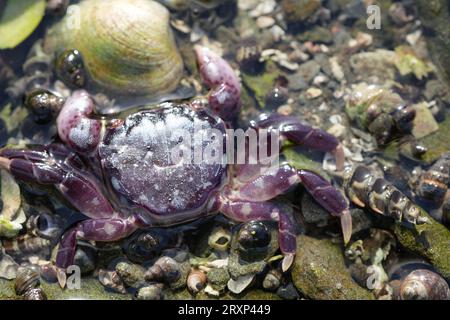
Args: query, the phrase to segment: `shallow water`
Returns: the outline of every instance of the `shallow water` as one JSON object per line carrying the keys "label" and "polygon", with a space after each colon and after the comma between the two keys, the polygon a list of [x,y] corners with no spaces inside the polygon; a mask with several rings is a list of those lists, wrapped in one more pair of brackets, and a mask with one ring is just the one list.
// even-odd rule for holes
{"label": "shallow water", "polygon": [[[430,269],[448,282],[450,274],[448,262],[450,196],[448,190],[444,200],[438,203],[424,199],[420,192],[421,182],[428,178],[446,192],[448,181],[448,161],[443,163],[431,179],[422,174],[449,150],[449,81],[444,62],[435,59],[450,54],[450,44],[440,42],[437,37],[449,13],[444,6],[439,16],[430,18],[428,11],[413,1],[379,1],[379,6],[367,8],[363,1],[267,0],[220,1],[186,1],[182,9],[170,8],[172,31],[184,62],[183,80],[174,92],[141,96],[126,96],[92,85],[95,81],[86,70],[87,84],[82,87],[95,97],[97,111],[93,118],[100,119],[121,118],[138,110],[154,108],[162,101],[188,102],[191,97],[205,96],[209,90],[201,81],[193,47],[197,45],[208,47],[226,60],[240,78],[242,105],[239,116],[230,126],[245,128],[262,113],[275,113],[292,116],[336,136],[345,151],[346,167],[367,166],[425,210],[430,222],[424,226],[394,220],[396,203],[385,191],[366,186],[364,197],[375,196],[387,206],[383,215],[349,200],[354,232],[349,243],[344,245],[339,218],[330,214],[300,186],[295,186],[272,201],[284,203],[295,225],[299,245],[294,267],[285,273],[281,272],[281,254],[276,240],[278,231],[276,223],[257,225],[252,244],[263,253],[245,262],[239,231],[247,225],[233,221],[220,214],[191,221],[167,228],[153,228],[137,231],[124,239],[108,242],[80,240],[74,264],[81,267],[81,289],[72,290],[68,284],[64,290],[41,269],[56,259],[53,253],[63,232],[86,218],[52,187],[19,182],[20,199],[6,192],[17,185],[3,177],[8,174],[3,169],[1,186],[2,214],[6,222],[17,221],[19,228],[12,236],[0,228],[1,247],[6,248],[15,241],[22,243],[19,251],[0,254],[0,298],[21,299],[27,295],[17,295],[12,288],[18,272],[24,267],[40,270],[42,287],[49,299],[130,299],[231,298],[284,299],[398,299],[398,293],[385,294],[392,280],[402,279],[413,269]],[[56,52],[33,57],[32,48],[63,16],[47,11],[39,25],[29,37],[14,48],[0,50],[0,146],[25,148],[61,141],[56,130],[55,115],[46,123],[36,123],[36,116],[25,103],[25,96],[37,89],[48,89],[66,99],[77,87],[60,76],[55,65]],[[284,143],[280,158],[297,169],[311,170],[323,176],[349,199],[351,194],[343,186],[342,172],[337,172],[333,154]],[[308,266],[301,264],[309,259],[320,259],[313,262],[325,270],[336,270],[317,281],[330,289],[327,296],[308,277]],[[172,280],[170,269],[150,280],[143,276],[162,257],[171,257],[178,273]],[[36,232],[49,228],[49,223],[55,223],[58,234],[41,248],[33,248],[32,238],[43,238]],[[187,276],[193,270],[203,270],[206,279],[198,293],[186,288]],[[400,106],[406,106],[415,112],[414,121],[407,121],[408,129],[398,130],[403,121]],[[130,211],[131,203],[112,192],[107,198],[123,211]],[[83,157],[84,169],[94,170],[96,178],[106,180],[91,157]],[[375,267],[381,286],[373,288],[366,279]],[[383,93],[370,95],[357,84],[377,85]],[[47,211],[50,218],[33,227],[29,221]],[[164,284],[145,296],[144,290],[152,280]],[[358,258],[351,258],[349,254],[360,243]],[[343,290],[335,290],[336,281],[345,285]],[[5,215],[7,208],[15,208],[14,214]],[[333,263],[324,259],[330,255],[336,255]],[[0,25],[7,19],[0,10]],[[123,272],[117,265],[125,260]],[[105,56],[113,52],[105,46]],[[62,220],[57,223],[51,219],[56,216]],[[319,253],[311,257],[308,250]],[[168,0],[165,5],[179,3]],[[101,190],[113,190],[109,185]]]}

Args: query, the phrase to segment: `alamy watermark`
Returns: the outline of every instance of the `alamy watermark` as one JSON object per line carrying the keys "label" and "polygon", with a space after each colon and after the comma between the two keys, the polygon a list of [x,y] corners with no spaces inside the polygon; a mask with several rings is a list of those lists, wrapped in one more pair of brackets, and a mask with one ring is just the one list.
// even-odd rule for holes
{"label": "alamy watermark", "polygon": [[[369,30],[381,30],[381,7],[375,4],[367,5],[366,12],[368,16],[366,21],[366,25]],[[70,5],[67,9],[66,17],[67,15],[66,25],[69,30],[80,29],[82,22],[82,18],[81,11],[79,5],[73,4],[75,5]]]}
{"label": "alamy watermark", "polygon": [[[180,129],[170,134],[169,141],[177,141],[176,145],[170,150],[170,161],[173,165],[186,164],[251,164],[267,166],[275,166],[279,164],[280,134],[278,129],[259,129],[249,128],[245,131],[242,129],[226,129],[225,135],[221,130],[213,128],[205,128],[199,121],[194,120],[194,131]],[[154,155],[150,153],[148,157]]]}
{"label": "alamy watermark", "polygon": [[381,28],[381,8],[377,5],[369,5],[366,11],[368,15],[368,17],[366,21],[366,25],[369,30],[380,30]]}

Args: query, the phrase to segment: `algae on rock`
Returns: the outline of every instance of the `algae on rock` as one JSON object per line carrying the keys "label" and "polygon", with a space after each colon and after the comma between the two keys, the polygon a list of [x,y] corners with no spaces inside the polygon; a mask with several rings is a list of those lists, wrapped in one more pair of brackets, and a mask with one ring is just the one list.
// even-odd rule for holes
{"label": "algae on rock", "polygon": [[450,230],[436,221],[423,210],[422,211],[422,215],[428,218],[429,222],[415,226],[414,229],[405,227],[399,224],[395,225],[394,230],[396,237],[403,247],[428,259],[439,272],[446,278],[450,278]]}
{"label": "algae on rock", "polygon": [[345,265],[343,254],[341,248],[327,239],[317,239],[303,235],[297,237],[297,251],[292,272],[293,281],[298,290],[304,294],[308,298],[321,300],[324,299],[356,299],[365,300],[374,299],[373,294],[358,285],[352,278]]}

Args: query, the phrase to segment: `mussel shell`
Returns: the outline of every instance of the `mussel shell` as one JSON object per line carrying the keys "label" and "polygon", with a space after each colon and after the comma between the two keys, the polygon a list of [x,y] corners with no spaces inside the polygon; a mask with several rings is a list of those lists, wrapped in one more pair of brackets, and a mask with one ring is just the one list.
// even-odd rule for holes
{"label": "mussel shell", "polygon": [[169,11],[163,6],[155,1],[143,0],[85,0],[74,6],[70,6],[64,19],[51,28],[45,38],[44,46],[45,52],[58,54],[65,50],[76,49],[81,53],[87,73],[95,86],[118,95],[153,95],[171,92],[176,88],[183,74],[183,63],[169,24]]}

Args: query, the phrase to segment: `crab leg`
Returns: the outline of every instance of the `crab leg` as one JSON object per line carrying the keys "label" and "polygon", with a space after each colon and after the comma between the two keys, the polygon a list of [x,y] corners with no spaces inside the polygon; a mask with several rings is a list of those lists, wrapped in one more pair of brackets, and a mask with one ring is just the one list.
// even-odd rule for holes
{"label": "crab leg", "polygon": [[203,81],[211,90],[208,96],[209,107],[221,118],[227,121],[233,120],[238,114],[241,106],[240,91],[240,83],[233,70],[225,60],[217,54],[205,47],[196,46],[195,50],[199,67],[199,71]]}
{"label": "crab leg", "polygon": [[80,163],[69,153],[65,155],[68,157],[57,159],[63,156],[64,147],[51,146],[49,151],[43,148],[34,150],[29,150],[7,149],[0,151],[0,167],[7,170],[16,178],[23,181],[31,182],[48,185],[54,185],[68,201],[82,213],[92,218],[101,217],[109,217],[114,214],[113,208],[102,192],[95,177],[91,174],[80,169]]}
{"label": "crab leg", "polygon": [[284,193],[295,184],[302,183],[306,189],[319,204],[334,216],[340,217],[341,221],[341,226],[345,243],[349,242],[352,231],[352,223],[351,216],[348,209],[348,203],[344,196],[323,177],[311,171],[305,170],[297,170],[286,164],[279,167],[270,168],[259,176],[241,185],[237,190],[225,189],[226,194],[229,198],[237,200],[263,202],[274,198],[279,195]]}
{"label": "crab leg", "polygon": [[352,221],[349,209],[348,208],[348,203],[344,196],[336,189],[323,177],[313,172],[306,170],[299,170],[298,174],[303,184],[307,190],[320,205],[333,215],[340,217],[341,223],[341,227],[345,244],[349,243],[352,233]]}
{"label": "crab leg", "polygon": [[256,129],[260,128],[269,129],[278,129],[282,136],[297,144],[320,151],[333,153],[335,157],[337,170],[342,172],[345,160],[343,148],[338,139],[334,136],[319,128],[314,128],[307,124],[301,122],[295,117],[278,114],[262,114],[257,121],[252,121],[250,126]]}
{"label": "crab leg", "polygon": [[229,218],[236,221],[245,222],[255,220],[277,221],[279,230],[279,241],[280,249],[284,255],[282,266],[283,271],[288,270],[292,263],[296,250],[296,235],[295,224],[291,217],[281,205],[269,202],[258,202],[238,201],[230,200],[224,197],[221,197],[221,204],[220,211]]}
{"label": "crab leg", "polygon": [[80,222],[72,229],[65,233],[60,243],[56,259],[56,265],[59,267],[64,269],[73,264],[74,258],[76,251],[76,244],[78,239],[97,241],[115,241],[127,237],[137,230],[138,226],[132,219],[103,218],[101,219],[91,219]]}

